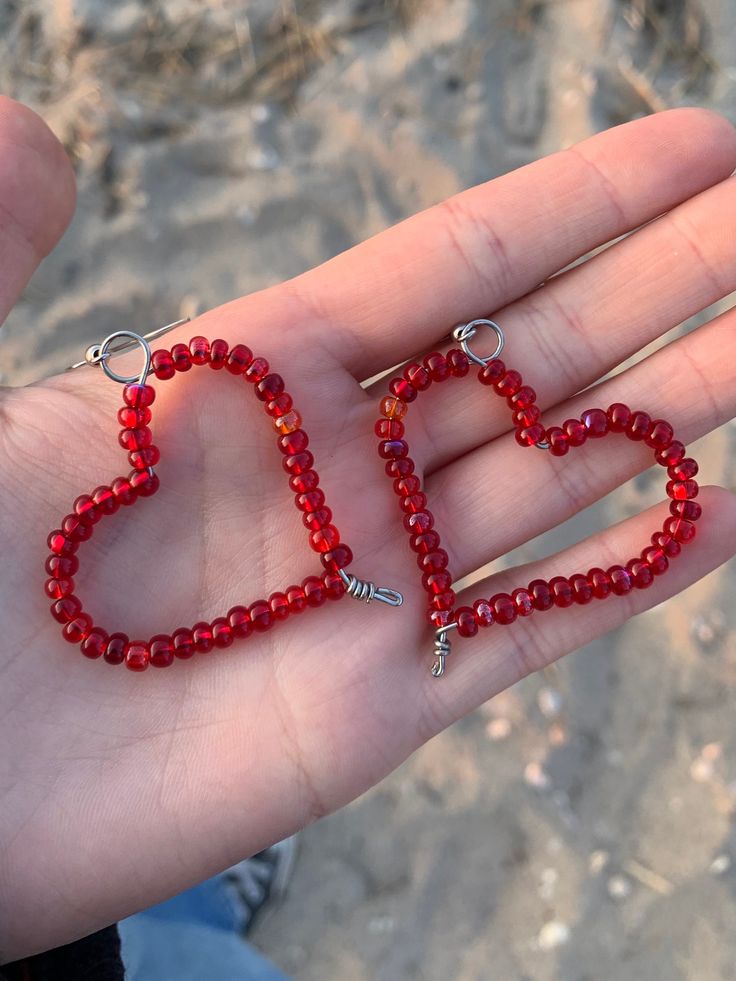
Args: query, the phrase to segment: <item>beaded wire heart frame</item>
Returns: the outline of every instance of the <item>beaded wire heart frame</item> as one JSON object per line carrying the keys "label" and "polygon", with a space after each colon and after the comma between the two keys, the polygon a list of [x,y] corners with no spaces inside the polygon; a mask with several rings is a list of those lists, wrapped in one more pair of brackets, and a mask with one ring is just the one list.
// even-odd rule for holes
{"label": "beaded wire heart frame", "polygon": [[[688,454],[669,423],[620,403],[586,410],[580,417],[546,429],[542,421],[535,391],[524,383],[518,371],[508,369],[499,357],[504,346],[504,333],[496,322],[482,318],[457,327],[452,336],[462,345],[446,354],[430,353],[419,363],[408,364],[389,384],[389,394],[382,399],[375,431],[379,439],[378,450],[399,500],[411,550],[415,553],[428,599],[428,616],[435,629],[433,676],[442,676],[451,648],[449,633],[454,629],[460,637],[471,637],[492,624],[510,625],[518,618],[555,608],[566,608],[648,587],[669,568],[669,562],[694,538],[701,507],[696,501],[698,464]],[[505,400],[512,411],[516,440],[523,447],[535,446],[560,457],[591,440],[618,433],[652,448],[656,462],[667,469],[666,493],[671,500],[669,516],[640,553],[624,564],[544,580],[537,579],[510,592],[476,600],[471,606],[457,606],[448,559],[409,450],[403,420],[411,403],[432,385],[468,375],[472,363],[478,366],[477,379]],[[474,354],[469,343],[480,326],[490,328],[498,338],[495,352],[487,358]]]}

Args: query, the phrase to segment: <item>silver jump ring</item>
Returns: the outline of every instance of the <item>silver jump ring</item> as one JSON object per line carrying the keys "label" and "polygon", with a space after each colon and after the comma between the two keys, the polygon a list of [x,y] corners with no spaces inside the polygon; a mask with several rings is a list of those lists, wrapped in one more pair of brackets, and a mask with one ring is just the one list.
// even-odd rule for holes
{"label": "silver jump ring", "polygon": [[[461,348],[469,359],[483,368],[491,361],[499,357],[505,345],[505,338],[502,328],[495,322],[489,319],[480,318],[457,326],[452,332],[453,338],[460,343]],[[470,347],[469,341],[476,335],[479,326],[489,327],[497,336],[497,345],[495,350],[490,356],[484,357],[475,354]]]}
{"label": "silver jump ring", "polygon": [[[152,354],[150,346],[145,338],[131,331],[123,330],[110,334],[99,346],[95,359],[101,366],[105,374],[112,380],[125,385],[133,383],[144,384],[150,371]],[[112,343],[119,338],[127,338],[141,347],[144,353],[144,364],[140,373],[132,376],[123,376],[114,371],[108,363],[112,352],[108,349]]]}

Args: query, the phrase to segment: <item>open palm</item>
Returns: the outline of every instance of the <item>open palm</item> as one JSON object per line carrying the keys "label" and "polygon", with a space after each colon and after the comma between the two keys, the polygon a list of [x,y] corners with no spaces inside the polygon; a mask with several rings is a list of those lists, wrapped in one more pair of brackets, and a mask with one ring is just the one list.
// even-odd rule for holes
{"label": "open palm", "polygon": [[[679,110],[629,124],[440,204],[294,281],[215,309],[166,339],[173,343],[197,334],[246,343],[282,374],[302,416],[334,520],[355,555],[354,572],[405,592],[401,610],[344,599],[290,618],[275,629],[164,670],[137,674],[84,658],[61,638],[42,591],[46,535],[70,509],[73,498],[129,470],[117,440],[121,388],[90,367],[20,390],[3,390],[0,402],[0,550],[5,564],[0,591],[0,950],[6,959],[65,942],[181,890],[349,801],[385,775],[426,739],[501,689],[683,588],[731,556],[736,543],[736,501],[722,488],[700,491],[705,511],[695,543],[650,590],[532,617],[457,643],[445,679],[430,677],[432,646],[416,564],[406,545],[395,497],[378,456],[373,426],[386,382],[363,389],[360,382],[441,344],[454,323],[493,312],[507,332],[506,362],[521,369],[550,422],[558,423],[588,407],[621,401],[671,420],[681,440],[693,440],[733,416],[736,401],[736,321],[731,311],[584,394],[577,395],[661,334],[736,288],[731,216],[736,217],[736,136],[727,121],[701,111]],[[270,426],[248,384],[201,368],[158,385],[152,427],[162,454],[159,493],[102,521],[79,554],[78,592],[86,608],[105,628],[143,637],[221,615],[321,570],[290,494]],[[517,446],[505,404],[469,378],[437,388],[410,406],[406,429],[455,577],[463,576],[572,515],[651,463],[651,451],[625,440],[602,441],[564,459]],[[73,181],[61,149],[36,116],[7,99],[0,102],[0,319],[6,314],[39,260],[59,238],[73,208]],[[668,511],[666,503],[553,557],[473,587],[473,596],[625,559],[639,551]],[[634,229],[638,230],[590,260],[554,276],[582,255]]]}

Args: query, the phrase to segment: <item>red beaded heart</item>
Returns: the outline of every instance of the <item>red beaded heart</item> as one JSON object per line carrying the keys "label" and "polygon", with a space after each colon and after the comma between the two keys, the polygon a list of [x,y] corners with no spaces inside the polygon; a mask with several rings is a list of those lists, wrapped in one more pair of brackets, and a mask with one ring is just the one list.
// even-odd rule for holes
{"label": "red beaded heart", "polygon": [[[640,553],[623,564],[545,580],[537,579],[523,587],[457,608],[452,576],[448,570],[448,554],[444,549],[413,461],[409,456],[403,421],[410,403],[433,384],[469,374],[470,360],[463,350],[453,348],[446,356],[435,352],[426,356],[421,363],[410,364],[389,385],[390,394],[382,399],[375,431],[380,440],[378,450],[399,499],[405,528],[422,575],[422,584],[428,595],[428,617],[438,631],[453,626],[461,637],[473,637],[479,629],[494,624],[508,625],[523,617],[555,607],[563,608],[649,587],[655,577],[667,572],[669,561],[680,553],[681,547],[694,539],[701,508],[696,501],[698,464],[686,455],[686,447],[675,438],[671,424],[619,403],[604,409],[587,409],[579,419],[569,419],[561,426],[544,427],[533,388],[524,385],[520,374],[496,358],[479,368],[478,380],[505,399],[512,410],[517,442],[522,446],[540,445],[556,456],[564,456],[570,449],[613,432],[650,446],[657,462],[667,469],[669,480],[665,489],[671,500],[669,517]],[[436,673],[442,673],[442,658]]]}
{"label": "red beaded heart", "polygon": [[352,561],[351,549],[341,541],[322,492],[306,432],[280,375],[270,372],[268,362],[241,343],[230,349],[226,341],[194,337],[189,345],[175,344],[171,350],[157,350],[150,359],[154,375],[162,381],[201,365],[239,376],[252,385],[278,435],[277,441],[297,508],[302,512],[311,547],[319,553],[324,572],[248,606],[234,606],[225,616],[174,631],[171,635],[158,634],[146,641],[131,640],[125,633],[109,633],[94,624],[74,593],[74,578],[80,564],[76,554],[81,543],[90,539],[98,520],[157,492],[160,480],[153,470],[160,457],[149,427],[156,391],[148,384],[128,384],[124,390],[124,405],[117,415],[123,427],[119,439],[133,468],[128,478],[121,477],[78,498],[59,528],[47,537],[51,554],[46,562],[46,595],[54,601],[50,613],[63,627],[62,634],[68,642],[80,644],[82,653],[89,658],[102,658],[110,664],[124,663],[131,671],[144,671],[150,664],[162,668],[197,653],[228,647],[234,639],[265,631],[281,619],[346,595],[346,587],[338,572]]}

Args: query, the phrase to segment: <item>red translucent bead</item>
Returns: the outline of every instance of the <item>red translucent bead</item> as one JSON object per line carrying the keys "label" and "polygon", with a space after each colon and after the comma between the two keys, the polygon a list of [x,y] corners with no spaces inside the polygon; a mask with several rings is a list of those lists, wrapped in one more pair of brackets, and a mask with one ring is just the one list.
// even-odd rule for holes
{"label": "red translucent bead", "polygon": [[671,517],[665,523],[664,528],[665,534],[670,534],[675,541],[684,544],[693,540],[696,534],[696,524],[679,517]]}
{"label": "red translucent bead", "polygon": [[579,447],[585,443],[588,435],[588,433],[583,423],[578,419],[568,419],[563,423],[562,427],[568,438],[570,447]]}
{"label": "red translucent bead", "polygon": [[421,490],[421,482],[418,476],[413,474],[405,477],[395,479],[393,483],[393,489],[397,496],[403,497],[410,496],[417,493]]}
{"label": "red translucent bead", "polygon": [[285,384],[283,379],[278,373],[270,373],[260,380],[255,387],[255,391],[257,398],[264,402],[270,402],[284,392],[285,388]]}
{"label": "red translucent bead", "polygon": [[150,428],[145,427],[134,429],[123,429],[119,435],[119,442],[122,447],[129,451],[141,449],[150,445],[152,441],[152,432]]}
{"label": "red translucent bead", "polygon": [[511,596],[504,593],[500,593],[491,597],[490,601],[496,622],[503,625],[508,625],[516,620],[518,613],[517,608]]}
{"label": "red translucent bead", "polygon": [[440,535],[434,530],[427,531],[414,535],[410,538],[410,548],[415,552],[419,554],[424,555],[437,550],[440,546]]}
{"label": "red translucent bead", "polygon": [[666,484],[666,492],[668,496],[676,500],[689,500],[697,497],[699,490],[699,486],[696,481],[692,480],[677,481],[671,480]]}
{"label": "red translucent bead", "polygon": [[78,548],[78,543],[69,538],[59,530],[55,530],[50,533],[47,540],[48,547],[53,554],[61,556],[66,556],[74,554]]}
{"label": "red translucent bead", "polygon": [[522,386],[523,382],[521,375],[517,370],[510,369],[499,379],[495,382],[493,387],[497,393],[505,397],[510,397],[516,394]]}
{"label": "red translucent bead", "polygon": [[403,437],[405,430],[404,424],[400,421],[395,419],[381,418],[376,422],[374,427],[375,433],[379,438],[391,440],[395,439],[399,439]]}
{"label": "red translucent bead", "polygon": [[595,408],[584,411],[581,417],[581,420],[591,438],[600,438],[606,435],[609,430],[609,422],[608,417],[605,411],[599,408]]}
{"label": "red translucent bead", "polygon": [[597,599],[604,599],[611,593],[611,581],[609,575],[602,569],[595,567],[588,571],[587,577],[586,577],[591,586],[593,596]]}
{"label": "red translucent bead", "polygon": [[111,487],[102,485],[98,487],[93,491],[91,496],[96,509],[103,515],[109,515],[114,514],[118,510],[120,506],[113,493]]}
{"label": "red translucent bead", "polygon": [[129,406],[135,408],[148,407],[154,403],[156,395],[154,388],[146,384],[132,383],[125,386],[123,392],[123,398],[125,403]]}
{"label": "red translucent bead", "polygon": [[321,579],[314,576],[306,578],[302,584],[302,588],[306,603],[310,607],[318,607],[324,604],[327,598],[325,587]]}
{"label": "red translucent bead", "polygon": [[612,432],[624,433],[630,422],[632,413],[630,408],[624,403],[617,402],[612,404],[607,411],[609,427]]}
{"label": "red translucent bead", "polygon": [[378,451],[380,456],[385,459],[394,459],[406,457],[408,453],[408,445],[404,439],[399,440],[385,440],[380,442],[378,446]]}
{"label": "red translucent bead", "polygon": [[341,578],[336,572],[328,571],[322,577],[322,581],[324,586],[327,599],[333,600],[337,600],[344,596],[346,591],[345,585]]}
{"label": "red translucent bead", "polygon": [[81,543],[90,539],[93,533],[93,526],[85,521],[78,514],[69,514],[62,520],[62,530],[65,535],[74,541]]}
{"label": "red translucent bead", "polygon": [[294,408],[284,415],[276,418],[273,421],[274,428],[283,435],[296,431],[302,427],[302,419],[299,413]]}
{"label": "red translucent bead", "polygon": [[522,386],[515,395],[507,399],[508,404],[516,410],[528,408],[536,402],[537,396],[535,390],[530,386]]}
{"label": "red translucent bead", "polygon": [[190,370],[192,366],[192,361],[188,345],[181,343],[177,343],[171,347],[171,355],[174,365],[176,371],[181,372],[185,372]]}
{"label": "red translucent bead", "polygon": [[695,501],[689,500],[674,500],[670,502],[670,511],[672,515],[686,519],[690,521],[696,521],[702,516],[702,506]]}
{"label": "red translucent bead", "polygon": [[673,558],[679,555],[682,547],[680,543],[673,538],[671,534],[663,532],[658,532],[653,534],[651,540],[653,545],[662,549],[668,558]]}
{"label": "red translucent bead", "polygon": [[160,634],[150,638],[149,645],[150,662],[153,666],[160,667],[166,667],[171,665],[174,660],[174,653],[171,636]]}
{"label": "red translucent bead", "polygon": [[684,444],[678,440],[674,440],[665,449],[655,451],[655,459],[662,465],[668,467],[678,464],[684,457],[686,453],[686,448]]}
{"label": "red translucent bead", "polygon": [[456,612],[455,617],[458,635],[462,637],[472,637],[476,635],[478,631],[478,624],[475,617],[473,609],[469,607],[460,607]]}
{"label": "red translucent bead", "polygon": [[646,444],[656,450],[661,450],[665,449],[672,443],[674,435],[673,427],[665,420],[657,419],[652,422],[651,430],[645,440]]}
{"label": "red translucent bead", "polygon": [[324,492],[319,488],[296,496],[295,501],[297,508],[308,515],[323,509],[325,502],[325,497]]}
{"label": "red translucent bead", "polygon": [[211,651],[213,646],[213,641],[211,625],[201,620],[192,627],[192,634],[195,651],[201,653],[207,653]]}
{"label": "red translucent bead", "polygon": [[173,377],[175,373],[174,361],[170,352],[164,349],[160,349],[152,353],[151,362],[151,366],[156,377],[160,380],[167,380]]}
{"label": "red translucent bead", "polygon": [[[240,375],[245,374],[247,370],[255,364],[252,352],[250,348],[243,344],[236,344],[230,351],[227,358],[225,366],[229,373],[236,375]],[[253,374],[248,379],[253,382],[257,382],[264,378],[269,370],[268,362],[261,358],[255,359],[258,363]]]}
{"label": "red translucent bead", "polygon": [[504,363],[501,359],[496,358],[487,363],[484,367],[480,368],[478,377],[481,383],[487,385],[492,386],[506,374],[506,367]]}
{"label": "red translucent bead", "polygon": [[569,578],[569,583],[572,591],[574,602],[581,605],[585,605],[592,600],[594,595],[592,586],[587,577],[581,574],[575,574]]}
{"label": "red translucent bead", "polygon": [[289,485],[291,490],[296,494],[306,493],[315,490],[319,483],[319,476],[315,470],[307,470],[300,474],[294,474],[289,477]]}
{"label": "red translucent bead", "polygon": [[406,514],[403,519],[404,528],[409,532],[414,535],[420,534],[428,531],[433,528],[434,522],[434,518],[431,512],[425,509],[424,511]]}
{"label": "red translucent bead", "polygon": [[131,487],[134,493],[141,497],[148,497],[156,493],[160,486],[160,482],[159,477],[155,474],[149,474],[147,470],[132,471],[129,477]]}
{"label": "red translucent bead", "polygon": [[522,446],[531,446],[544,441],[545,437],[545,429],[541,423],[537,423],[529,427],[516,431],[515,436],[516,441]]}
{"label": "red translucent bead", "polygon": [[125,656],[125,651],[129,642],[129,638],[126,634],[118,632],[111,634],[109,638],[103,654],[103,658],[108,664],[115,665],[123,663]]}
{"label": "red translucent bead", "polygon": [[224,339],[215,339],[210,346],[210,354],[209,363],[211,368],[215,370],[219,370],[223,368],[227,362],[229,351],[229,345]]}
{"label": "red translucent bead", "polygon": [[52,555],[47,558],[45,565],[45,570],[50,577],[56,579],[67,579],[73,577],[79,569],[79,562],[76,556],[62,556]]}
{"label": "red translucent bead", "polygon": [[77,597],[73,595],[67,595],[53,603],[51,607],[51,615],[58,623],[65,624],[74,619],[80,613],[82,608],[81,603]]}
{"label": "red translucent bead", "polygon": [[131,465],[138,470],[145,470],[156,465],[160,460],[160,452],[157,446],[153,444],[142,449],[134,451],[128,454],[128,458]]}
{"label": "red translucent bead", "polygon": [[172,647],[174,655],[180,659],[189,659],[195,654],[195,645],[192,631],[188,628],[179,628],[172,634]]}
{"label": "red translucent bead", "polygon": [[408,407],[406,403],[394,396],[388,395],[381,400],[379,405],[379,409],[382,416],[391,419],[401,419],[405,416]]}
{"label": "red translucent bead", "polygon": [[446,551],[440,547],[430,552],[419,554],[417,560],[418,567],[425,572],[437,572],[445,569],[449,561],[449,557]]}
{"label": "red translucent bead", "polygon": [[255,384],[263,379],[268,375],[270,368],[268,361],[264,358],[256,357],[246,369],[244,373],[246,380]]}
{"label": "red translucent bead", "polygon": [[404,377],[411,386],[418,391],[426,390],[430,385],[432,380],[429,371],[422,365],[414,363],[405,367],[403,373]]}
{"label": "red translucent bead", "polygon": [[648,565],[655,576],[660,575],[667,571],[669,564],[668,559],[663,549],[657,546],[652,545],[641,552],[641,559]]}
{"label": "red translucent bead", "polygon": [[286,596],[288,607],[289,614],[297,614],[302,612],[307,606],[306,596],[302,586],[292,585],[286,591]]}
{"label": "red translucent bead", "polygon": [[93,626],[93,624],[90,616],[82,612],[80,612],[71,620],[64,624],[62,631],[63,638],[71,643],[80,643],[88,636]]}
{"label": "red translucent bead", "polygon": [[279,436],[277,443],[282,453],[287,454],[295,454],[301,452],[306,449],[309,444],[308,434],[303,429],[297,429],[290,433]]}
{"label": "red translucent bead", "polygon": [[699,470],[699,466],[695,460],[691,458],[685,458],[675,465],[668,467],[668,474],[673,481],[686,481],[696,476]]}
{"label": "red translucent bead", "polygon": [[430,375],[433,382],[441,382],[447,379],[451,373],[446,358],[440,353],[434,352],[427,355],[423,360],[423,365]]}
{"label": "red translucent bead", "polygon": [[148,425],[152,418],[151,408],[143,407],[137,409],[129,406],[123,406],[117,413],[118,420],[123,427],[133,429],[144,427]]}
{"label": "red translucent bead", "polygon": [[544,580],[540,579],[536,579],[529,583],[528,590],[532,597],[534,606],[537,611],[545,611],[550,609],[554,604],[554,599],[549,584]]}
{"label": "red translucent bead", "polygon": [[486,627],[492,625],[495,621],[495,616],[491,605],[487,600],[481,599],[474,602],[473,607],[475,618],[480,627]]}
{"label": "red translucent bead", "polygon": [[304,512],[302,519],[303,523],[306,528],[311,531],[315,531],[331,524],[333,515],[330,507],[323,507],[311,512]]}
{"label": "red translucent bead", "polygon": [[333,525],[328,525],[313,532],[310,536],[310,545],[317,553],[325,553],[330,551],[338,545],[340,540],[338,529]]}
{"label": "red translucent bead", "polygon": [[131,484],[130,480],[122,477],[118,477],[110,485],[114,496],[119,505],[124,506],[130,506],[135,502],[137,495]]}
{"label": "red translucent bead", "polygon": [[424,589],[431,594],[442,594],[452,587],[452,579],[450,575],[447,571],[441,571],[439,572],[425,573],[422,577],[422,584]]}
{"label": "red translucent bead", "polygon": [[301,474],[313,468],[314,458],[309,450],[283,457],[282,465],[285,471],[290,474],[295,475]]}
{"label": "red translucent bead", "polygon": [[146,670],[150,661],[150,651],[145,641],[134,640],[127,643],[125,650],[125,665],[130,671],[139,672]]}
{"label": "red translucent bead", "polygon": [[385,465],[385,471],[388,476],[396,478],[396,477],[408,475],[414,472],[415,468],[414,461],[409,456],[390,460]]}
{"label": "red translucent bead", "polygon": [[45,592],[48,597],[53,600],[58,600],[70,595],[74,592],[74,581],[70,578],[62,578],[56,579],[53,578],[46,580],[44,587]]}
{"label": "red translucent bead", "polygon": [[572,588],[568,579],[561,576],[555,576],[549,582],[549,587],[553,597],[554,605],[561,608],[566,608],[570,606],[574,603],[574,596]]}
{"label": "red translucent bead", "polygon": [[462,350],[455,348],[447,352],[446,359],[450,372],[455,377],[463,377],[468,374],[470,367],[470,362],[468,357]]}
{"label": "red translucent bead", "polygon": [[249,613],[246,607],[242,606],[235,606],[228,611],[227,620],[230,626],[234,638],[247,638],[252,632],[252,626]]}
{"label": "red translucent bead", "polygon": [[653,569],[644,561],[640,559],[633,559],[627,563],[626,568],[631,578],[633,586],[639,589],[643,589],[648,587],[652,584],[654,577]]}
{"label": "red translucent bead", "polygon": [[518,615],[524,617],[531,615],[535,609],[533,596],[528,589],[522,588],[517,588],[512,592],[511,597]]}
{"label": "red translucent bead", "polygon": [[249,607],[249,613],[253,629],[260,633],[268,630],[273,626],[274,620],[273,614],[270,606],[268,602],[262,600],[254,603]]}
{"label": "red translucent bead", "polygon": [[427,497],[423,492],[419,492],[412,495],[407,496],[401,499],[400,504],[401,510],[407,513],[415,513],[424,511],[427,504]]}
{"label": "red translucent bead", "polygon": [[209,363],[211,355],[209,340],[202,336],[194,336],[189,343],[189,350],[192,364],[198,366],[202,366]]}
{"label": "red translucent bead", "polygon": [[648,437],[651,431],[652,421],[648,413],[640,411],[634,411],[625,432],[628,438],[634,441],[643,441]]}
{"label": "red translucent bead", "polygon": [[569,438],[561,427],[551,427],[546,431],[545,438],[549,444],[549,452],[554,456],[564,456],[569,450],[570,445]]}
{"label": "red translucent bead", "polygon": [[333,549],[321,555],[320,559],[324,568],[331,572],[337,572],[351,563],[353,559],[353,554],[349,547],[342,542]]}
{"label": "red translucent bead", "polygon": [[91,659],[96,659],[102,656],[106,649],[109,641],[108,635],[102,628],[94,627],[89,633],[85,639],[81,642],[80,649],[84,656]]}
{"label": "red translucent bead", "polygon": [[533,425],[539,421],[541,417],[541,411],[538,405],[531,405],[526,408],[517,410],[512,413],[512,419],[516,428],[523,429]]}
{"label": "red translucent bead", "polygon": [[612,592],[617,595],[624,595],[630,592],[633,587],[632,578],[628,570],[619,565],[615,565],[606,570],[610,579]]}
{"label": "red translucent bead", "polygon": [[453,609],[456,599],[456,595],[453,590],[449,590],[445,593],[432,596],[430,600],[430,611],[448,611]]}
{"label": "red translucent bead", "polygon": [[100,520],[101,515],[96,507],[94,502],[90,495],[81,495],[75,501],[73,507],[76,514],[86,523],[93,524]]}
{"label": "red translucent bead", "polygon": [[212,636],[214,646],[220,649],[226,648],[232,645],[233,641],[233,633],[227,618],[220,617],[213,620],[211,624]]}
{"label": "red translucent bead", "polygon": [[391,380],[389,384],[389,391],[397,398],[408,404],[414,401],[417,397],[418,392],[404,377],[399,377]]}
{"label": "red translucent bead", "polygon": [[[431,624],[436,628],[448,626],[452,619],[452,615],[450,611],[452,604],[446,609],[434,609],[431,604],[428,613],[428,618]],[[452,593],[453,601],[454,604],[454,593]]]}

